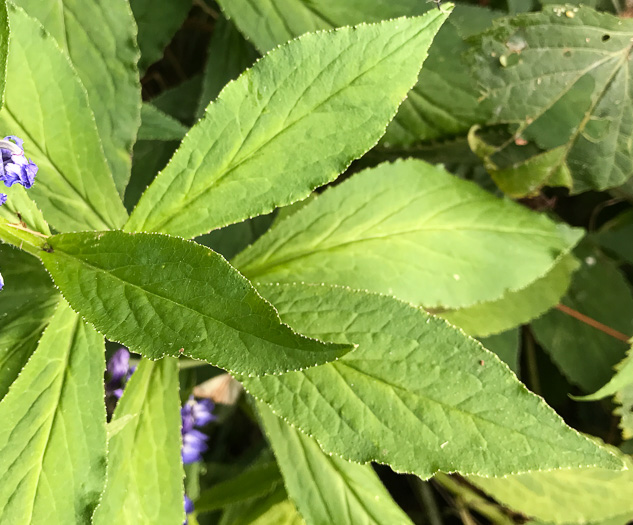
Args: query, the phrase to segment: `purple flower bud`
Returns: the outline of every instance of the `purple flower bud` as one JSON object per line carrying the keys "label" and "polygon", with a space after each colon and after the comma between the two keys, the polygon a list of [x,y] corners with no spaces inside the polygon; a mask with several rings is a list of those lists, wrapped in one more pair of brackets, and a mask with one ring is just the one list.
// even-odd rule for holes
{"label": "purple flower bud", "polygon": [[5,203],[7,199],[7,195],[5,194],[0,193],[0,206],[4,204]]}
{"label": "purple flower bud", "polygon": [[2,275],[0,273],[0,289],[1,291],[4,285],[4,283]]}

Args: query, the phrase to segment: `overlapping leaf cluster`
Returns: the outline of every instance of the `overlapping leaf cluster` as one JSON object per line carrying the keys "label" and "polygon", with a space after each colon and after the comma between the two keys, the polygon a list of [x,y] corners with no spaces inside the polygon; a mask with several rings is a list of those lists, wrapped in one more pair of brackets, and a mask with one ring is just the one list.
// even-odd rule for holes
{"label": "overlapping leaf cluster", "polygon": [[[188,1],[64,0],[54,3],[20,0],[2,5],[0,55],[6,67],[0,126],[21,138],[40,171],[32,191],[11,187],[0,212],[0,267],[6,283],[0,306],[0,523],[183,523],[185,486],[197,505],[197,523],[411,523],[416,514],[398,506],[370,463],[428,480],[440,472],[464,476],[450,482],[460,514],[471,508],[499,524],[533,518],[548,523],[626,522],[632,518],[630,461],[616,436],[570,417],[571,427],[539,394],[558,407],[561,393],[541,387],[550,376],[565,394],[599,391],[576,404],[612,396],[623,439],[633,437],[631,357],[624,357],[633,328],[633,297],[629,287],[632,193],[625,183],[633,173],[633,119],[630,69],[633,27],[625,15],[573,4],[495,2],[488,9],[468,2],[435,6],[414,0],[244,0]],[[246,390],[239,410],[227,411],[226,428],[245,416],[267,436],[229,467],[227,445],[210,452],[207,466],[182,467],[179,407],[193,385],[222,368]],[[184,20],[211,22],[208,55],[201,73],[151,99],[143,90],[173,58],[175,46],[154,66]],[[103,402],[106,341],[123,344],[141,358],[110,421]],[[587,221],[573,216],[574,201],[549,186],[566,186],[574,193],[606,189]],[[616,203],[625,212],[591,235],[602,210]],[[518,202],[512,198],[553,196],[568,200],[543,212],[538,200]],[[427,513],[437,514],[430,485],[420,485]]]}

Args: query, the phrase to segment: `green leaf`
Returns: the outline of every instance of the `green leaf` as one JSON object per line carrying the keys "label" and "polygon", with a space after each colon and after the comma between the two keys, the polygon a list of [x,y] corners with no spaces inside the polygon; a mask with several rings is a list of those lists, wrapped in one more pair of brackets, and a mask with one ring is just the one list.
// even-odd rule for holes
{"label": "green leaf", "polygon": [[176,141],[150,141],[140,140],[135,144],[133,152],[134,162],[132,168],[132,174],[126,190],[124,201],[126,207],[130,212],[134,207],[147,187],[153,180],[159,171],[166,166],[166,165],[180,143]]}
{"label": "green leaf", "polygon": [[93,525],[136,525],[140,523],[160,523],[166,525],[182,525],[185,517],[183,504],[184,492],[183,481],[184,473],[180,456],[181,440],[180,432],[181,422],[177,360],[166,358],[156,362],[142,359],[126,386],[125,391],[115,410],[113,422],[130,418],[118,432],[110,437],[108,444],[108,462],[106,487],[92,521]]}
{"label": "green leaf", "polygon": [[35,203],[29,197],[26,189],[19,184],[15,184],[9,188],[2,186],[2,193],[7,194],[7,201],[0,208],[0,216],[13,224],[18,224],[23,223],[32,230],[47,235],[51,234],[50,229],[44,218],[42,213]]}
{"label": "green leaf", "polygon": [[233,80],[237,79],[242,72],[253,64],[259,55],[252,45],[246,40],[241,35],[232,22],[220,17],[215,23],[207,54],[208,58],[205,67],[202,84],[202,91],[200,97],[197,114],[199,119],[203,116],[206,108],[220,93],[226,84]]}
{"label": "green leaf", "polygon": [[23,8],[29,15],[39,20],[61,48],[68,54],[87,93],[90,106],[94,114],[105,156],[119,193],[122,196],[130,176],[132,147],[135,141],[140,121],[141,91],[137,67],[139,52],[136,42],[136,29],[134,19],[127,0],[109,0],[105,3],[99,0],[61,0],[53,3],[40,0],[16,0],[16,4]]}
{"label": "green leaf", "polygon": [[409,518],[396,504],[370,465],[360,465],[332,455],[326,455],[314,440],[293,428],[280,419],[265,405],[260,403],[258,408],[265,430],[283,474],[287,492],[308,524],[335,523],[339,525],[378,524],[411,524]]}
{"label": "green leaf", "polygon": [[[553,310],[531,324],[534,336],[561,371],[569,380],[588,392],[594,391],[608,381],[612,374],[612,368],[623,358],[628,344],[559,310]],[[582,262],[580,269],[574,275],[571,286],[566,296],[561,301],[563,305],[626,335],[633,335],[633,295],[626,278],[610,260],[582,246],[578,252]]]}
{"label": "green leaf", "polygon": [[25,140],[25,152],[39,167],[36,183],[28,192],[44,213],[46,220],[59,231],[118,228],[125,222],[127,215],[119,197],[103,154],[93,115],[89,106],[85,90],[67,58],[49,34],[44,31],[39,23],[29,17],[20,9],[11,4],[9,10],[12,33],[7,71],[8,80],[5,95],[5,104],[0,114],[0,126]]}
{"label": "green leaf", "polygon": [[614,411],[614,415],[621,416],[620,427],[622,430],[622,436],[624,440],[633,439],[633,353],[630,348],[627,355],[616,367],[616,373],[606,384],[593,394],[582,397],[576,397],[575,399],[583,401],[590,401],[599,400],[611,396],[615,396],[615,402],[619,405]]}
{"label": "green leaf", "polygon": [[172,117],[168,115],[149,103],[144,103],[141,109],[141,116],[142,122],[138,134],[138,140],[165,141],[171,141],[175,140],[179,141],[186,135],[188,128]]}
{"label": "green leaf", "polygon": [[6,79],[6,66],[8,54],[9,38],[10,31],[6,1],[2,0],[0,3],[0,109],[4,103],[4,95]]}
{"label": "green leaf", "polygon": [[5,282],[0,302],[0,318],[2,322],[0,333],[0,400],[3,398],[35,349],[61,297],[56,292],[50,279],[37,259],[25,253],[5,245],[0,245],[1,272]]}
{"label": "green leaf", "polygon": [[244,502],[250,499],[266,496],[282,483],[281,475],[275,461],[262,464],[258,464],[246,470],[241,474],[223,482],[217,484],[202,492],[195,502],[195,510],[199,514],[221,509],[229,505]]}
{"label": "green leaf", "polygon": [[106,416],[104,402],[103,375],[105,366],[103,338],[76,315],[66,304],[62,302],[56,311],[33,356],[0,404],[0,499],[0,523],[42,523],[53,524],[88,523],[104,484],[106,445]]}
{"label": "green leaf", "polygon": [[259,400],[268,404],[277,415],[314,438],[325,452],[336,454],[350,461],[386,463],[397,471],[411,472],[425,479],[439,471],[498,476],[516,472],[596,465],[606,468],[621,468],[619,460],[570,428],[537,396],[529,392],[497,357],[461,331],[419,309],[386,296],[321,285],[272,285],[261,288],[291,326],[308,334],[339,342],[353,341],[360,346],[338,361],[304,371],[242,380],[246,389]]}
{"label": "green leaf", "polygon": [[265,497],[252,502],[233,505],[226,510],[219,523],[221,525],[305,525],[304,521],[293,504],[288,498],[283,487],[279,487],[276,491]]}
{"label": "green leaf", "polygon": [[[457,16],[456,25],[451,21],[440,30],[431,47],[428,58],[416,84],[389,127],[383,140],[385,146],[411,146],[414,142],[431,139],[467,131],[471,125],[488,119],[489,109],[478,100],[479,94],[461,57],[467,46],[457,32],[461,29],[475,25],[483,30],[494,16],[490,10],[471,6],[457,5],[451,19]],[[399,17],[419,15],[433,8],[429,2],[414,0],[402,0],[386,2],[371,0],[350,0],[343,2],[328,0],[312,0],[308,2],[293,0],[220,0],[220,4],[225,12],[248,38],[253,41],[261,52],[266,52],[273,48],[307,32],[369,22],[377,22]]]}
{"label": "green leaf", "polygon": [[485,302],[461,309],[436,313],[441,317],[461,328],[473,337],[489,336],[529,322],[543,314],[556,305],[565,294],[570,285],[573,272],[579,267],[579,263],[572,254],[568,254],[559,259],[546,275],[536,280],[524,289],[514,292],[508,292],[501,298],[495,301]]}
{"label": "green leaf", "polygon": [[287,220],[281,222],[234,259],[235,266],[251,280],[262,282],[304,282],[338,284],[387,294],[427,307],[464,307],[479,302],[499,299],[510,291],[521,290],[544,275],[569,251],[582,235],[580,230],[556,224],[547,218],[507,200],[498,199],[473,183],[459,179],[442,169],[416,159],[385,164],[357,174],[339,185],[326,191]]}
{"label": "green leaf", "polygon": [[207,248],[190,241],[156,234],[128,234],[121,232],[86,232],[53,236],[48,239],[49,251],[40,253],[45,266],[69,303],[110,340],[120,342],[132,350],[152,359],[183,355],[205,360],[225,369],[243,374],[281,373],[324,363],[347,353],[351,346],[325,344],[297,334],[281,323],[275,309],[257,293],[250,283],[229,265],[223,257]]}
{"label": "green leaf", "polygon": [[629,140],[633,123],[633,84],[630,69],[633,22],[584,7],[567,7],[553,6],[544,8],[543,13],[531,13],[495,21],[492,29],[473,39],[473,50],[469,58],[473,73],[494,110],[494,122],[507,122],[517,126],[515,136],[532,140],[541,148],[552,152],[561,147],[550,167],[552,173],[568,170],[574,179],[573,192],[604,189],[622,184],[633,174],[633,144]]}
{"label": "green leaf", "polygon": [[597,522],[626,515],[633,519],[633,500],[630,496],[633,489],[633,463],[627,456],[620,454],[628,469],[620,472],[596,468],[574,469],[514,475],[496,479],[470,476],[469,481],[500,502],[518,512],[551,523],[559,523],[563,524]]}
{"label": "green leaf", "polygon": [[633,264],[633,210],[627,210],[608,223],[599,232],[592,234],[592,239],[620,259],[629,264]]}
{"label": "green leaf", "polygon": [[198,120],[196,117],[197,104],[200,99],[202,87],[202,74],[198,74],[186,80],[174,87],[168,89],[164,91],[159,95],[151,100],[152,105],[176,119],[187,125],[191,126]]}
{"label": "green leaf", "polygon": [[192,6],[192,0],[129,0],[138,28],[138,42],[141,52],[141,58],[139,62],[139,69],[143,72],[152,64],[161,58],[164,50],[186,18],[188,13]]}
{"label": "green leaf", "polygon": [[307,35],[271,52],[223,90],[219,98],[208,107],[204,117],[189,133],[167,167],[146,191],[125,227],[127,231],[156,231],[190,238],[307,197],[314,188],[331,181],[375,144],[415,80],[433,37],[448,15],[435,10],[424,16]]}

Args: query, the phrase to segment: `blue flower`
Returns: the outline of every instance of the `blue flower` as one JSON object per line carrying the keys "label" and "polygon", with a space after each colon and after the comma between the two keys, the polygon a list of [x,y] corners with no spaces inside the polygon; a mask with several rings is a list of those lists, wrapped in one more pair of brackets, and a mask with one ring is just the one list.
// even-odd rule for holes
{"label": "blue flower", "polygon": [[206,400],[196,401],[192,395],[182,408],[181,413],[182,425],[181,432],[183,445],[181,451],[182,459],[184,464],[193,463],[202,460],[202,455],[208,448],[207,444],[208,436],[193,427],[201,427],[216,419],[212,412],[214,405],[210,400]]}
{"label": "blue flower", "polygon": [[[2,163],[0,163],[0,181],[4,182],[5,186],[10,187],[16,183],[21,185],[28,189],[33,185],[38,169],[37,165],[26,158],[23,148],[23,141],[16,136],[10,135],[0,141],[0,152],[2,159]],[[0,206],[5,203],[8,195],[0,193]]]}
{"label": "blue flower", "polygon": [[[184,497],[184,507],[186,515],[188,515],[194,512],[194,505],[191,499],[185,494]],[[183,521],[183,525],[187,525],[188,521],[187,517],[186,517],[184,523]]]}
{"label": "blue flower", "polygon": [[2,157],[2,164],[0,167],[0,178],[8,188],[17,183],[28,189],[32,186],[38,170],[38,166],[26,158],[23,148],[23,142],[20,138],[10,135],[0,141],[0,150]]}
{"label": "blue flower", "polygon": [[4,285],[4,283],[2,275],[0,273],[0,289],[1,291]]}
{"label": "blue flower", "polygon": [[113,354],[107,364],[108,381],[106,383],[106,396],[114,396],[117,400],[122,396],[124,387],[134,371],[135,367],[130,368],[129,363],[130,354],[127,349],[122,347]]}

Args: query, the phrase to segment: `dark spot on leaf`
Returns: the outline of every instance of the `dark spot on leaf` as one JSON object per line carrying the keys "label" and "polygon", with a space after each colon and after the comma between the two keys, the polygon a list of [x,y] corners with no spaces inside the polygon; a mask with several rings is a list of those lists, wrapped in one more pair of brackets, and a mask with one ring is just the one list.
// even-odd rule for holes
{"label": "dark spot on leaf", "polygon": [[45,243],[42,248],[43,250],[44,251],[48,253],[53,253],[53,247],[51,246],[47,243]]}
{"label": "dark spot on leaf", "polygon": [[564,56],[568,58],[571,57],[572,54],[570,50],[565,50],[563,54]]}
{"label": "dark spot on leaf", "polygon": [[606,42],[610,40],[610,38],[611,38],[609,34],[604,34],[606,35],[603,35],[601,39],[603,41],[601,42]]}

